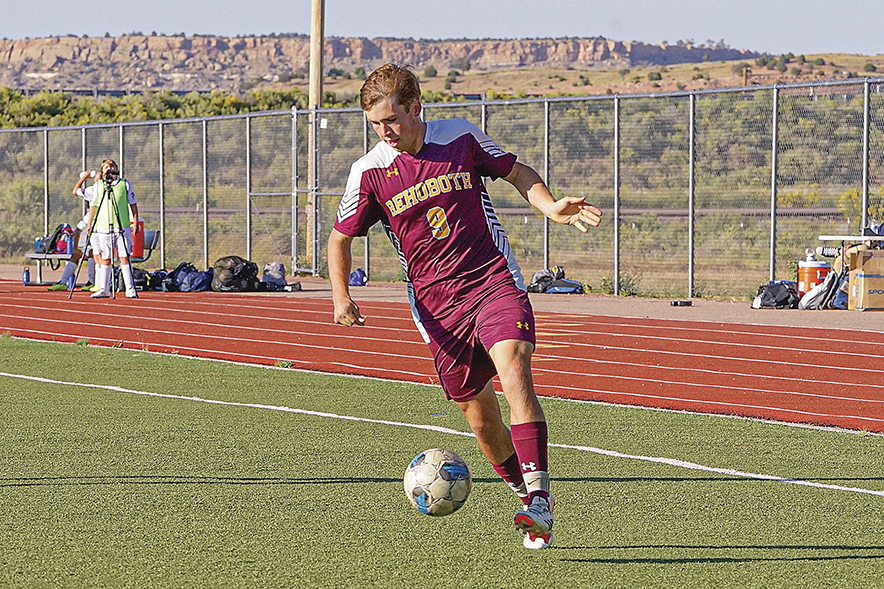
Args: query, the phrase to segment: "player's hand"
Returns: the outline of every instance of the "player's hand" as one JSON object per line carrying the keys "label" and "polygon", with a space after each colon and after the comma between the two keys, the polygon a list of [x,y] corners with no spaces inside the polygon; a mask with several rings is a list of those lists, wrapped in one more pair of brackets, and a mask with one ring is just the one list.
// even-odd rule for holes
{"label": "player's hand", "polygon": [[585,202],[585,197],[578,197],[566,196],[556,201],[548,216],[552,220],[558,223],[572,225],[582,232],[588,232],[587,226],[597,227],[600,223],[603,212],[596,207]]}
{"label": "player's hand", "polygon": [[361,316],[358,306],[351,300],[339,303],[335,303],[334,319],[336,323],[346,326],[361,325],[365,324],[365,318]]}
{"label": "player's hand", "polygon": [[130,222],[130,227],[131,225],[133,235],[137,235],[139,231],[139,224],[136,219],[136,221],[132,222]]}

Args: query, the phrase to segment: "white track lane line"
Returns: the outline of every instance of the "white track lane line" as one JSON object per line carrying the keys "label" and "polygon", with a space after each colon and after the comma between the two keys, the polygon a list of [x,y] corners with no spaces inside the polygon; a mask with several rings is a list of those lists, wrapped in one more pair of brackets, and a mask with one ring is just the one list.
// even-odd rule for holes
{"label": "white track lane line", "polygon": [[[165,394],[134,390],[116,386],[62,381],[52,379],[0,372],[0,376],[57,385],[97,389],[143,396],[219,405],[285,412],[326,418],[417,429],[452,435],[474,438],[474,434],[437,426],[374,419],[271,405],[225,401],[197,397]],[[786,477],[745,472],[732,469],[706,466],[676,459],[627,454],[588,446],[581,446],[550,443],[550,447],[588,452],[610,457],[655,463],[680,468],[707,472],[730,476],[790,484],[822,489],[872,495],[884,497],[884,491],[819,483]]]}
{"label": "white track lane line", "polygon": [[[567,387],[558,387],[553,384],[536,383],[538,390],[553,394],[555,390],[568,391],[572,390],[614,396],[628,396],[656,400],[693,402],[722,407],[730,407],[785,412],[796,415],[833,418],[838,417],[861,420],[872,423],[880,423],[884,420],[850,415],[837,415],[726,402],[720,402],[704,399],[698,400],[687,397],[672,397],[635,392]],[[224,340],[310,349],[327,349],[327,346],[277,340],[267,340],[159,330],[154,328],[150,333],[172,336],[183,336]],[[759,392],[770,392],[782,395],[809,396],[847,400],[858,403],[877,403],[881,400],[852,398],[832,397],[782,389],[767,391],[759,388]],[[368,350],[342,349],[341,353],[354,354],[367,354],[373,359],[377,356],[429,361],[425,356],[406,356]],[[653,380],[657,383],[719,388],[726,390],[742,391],[747,389],[697,383],[685,383],[681,381]],[[648,381],[648,378],[614,376],[604,373],[569,373],[584,378],[596,376],[629,381]],[[153,343],[152,344],[195,354],[204,350],[200,348]],[[306,334],[285,330],[263,329],[257,333],[275,332],[289,336]],[[96,329],[109,329],[107,325],[89,323],[81,321],[76,326]],[[378,369],[375,363],[365,365],[353,364],[347,367],[370,371]],[[391,369],[389,372],[425,378],[429,375]],[[98,338],[84,333],[83,338],[113,342],[118,341],[114,338]],[[218,324],[190,321],[177,321],[181,323],[216,326]],[[538,366],[535,371],[539,373],[549,372],[562,375],[562,371],[551,371]],[[28,329],[30,333],[52,336],[54,333]],[[254,355],[224,352],[229,355],[247,358]],[[349,339],[376,341],[377,338],[354,337]],[[265,361],[287,360],[282,357],[276,358],[264,357]],[[246,326],[226,326],[235,329],[253,329]],[[58,320],[46,319],[36,319],[36,321],[50,322]],[[78,338],[77,334],[68,333],[67,336]],[[418,342],[400,342],[406,345],[415,344]],[[545,356],[551,358],[566,359],[563,357]],[[422,351],[425,344],[419,343]],[[757,375],[741,374],[746,377]],[[0,317],[10,317],[0,313]]]}

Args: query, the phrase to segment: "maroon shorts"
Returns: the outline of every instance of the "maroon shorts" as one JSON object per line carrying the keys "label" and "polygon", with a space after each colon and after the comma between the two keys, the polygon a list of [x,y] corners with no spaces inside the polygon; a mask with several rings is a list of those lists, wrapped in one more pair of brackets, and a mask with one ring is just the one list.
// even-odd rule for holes
{"label": "maroon shorts", "polygon": [[446,398],[458,402],[468,401],[476,396],[497,373],[487,351],[497,342],[508,340],[521,340],[536,344],[533,312],[527,293],[513,287],[496,290],[493,296],[479,302],[473,308],[458,310],[441,321],[422,321],[430,340],[429,344]]}

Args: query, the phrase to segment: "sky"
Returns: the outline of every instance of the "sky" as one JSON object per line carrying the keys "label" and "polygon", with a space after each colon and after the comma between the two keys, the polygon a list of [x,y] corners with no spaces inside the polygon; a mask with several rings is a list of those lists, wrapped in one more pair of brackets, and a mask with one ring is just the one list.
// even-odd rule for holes
{"label": "sky", "polygon": [[[884,3],[876,0],[808,0],[790,3],[783,0],[745,0],[741,2],[708,0],[638,0],[615,2],[564,0],[388,0],[381,3],[358,0],[325,0],[325,37],[383,37],[425,39],[511,39],[575,37],[601,37],[617,41],[636,41],[651,44],[684,42],[724,42],[727,46],[776,55],[791,52],[797,55],[834,52],[867,55],[884,54]],[[25,0],[5,0],[0,28],[0,38],[19,39],[62,35],[117,36],[129,33],[196,34],[228,36],[280,33],[310,34],[312,0],[261,0],[255,3],[229,0],[188,0],[178,3],[125,0],[103,3],[92,0],[44,0],[37,11]]]}

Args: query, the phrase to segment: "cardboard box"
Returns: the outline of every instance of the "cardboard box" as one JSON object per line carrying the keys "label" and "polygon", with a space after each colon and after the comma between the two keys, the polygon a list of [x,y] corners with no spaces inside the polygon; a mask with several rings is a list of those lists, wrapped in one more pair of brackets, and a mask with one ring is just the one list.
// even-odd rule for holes
{"label": "cardboard box", "polygon": [[868,250],[857,253],[855,269],[849,271],[849,278],[848,309],[861,311],[870,310],[884,310],[884,250]]}

